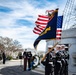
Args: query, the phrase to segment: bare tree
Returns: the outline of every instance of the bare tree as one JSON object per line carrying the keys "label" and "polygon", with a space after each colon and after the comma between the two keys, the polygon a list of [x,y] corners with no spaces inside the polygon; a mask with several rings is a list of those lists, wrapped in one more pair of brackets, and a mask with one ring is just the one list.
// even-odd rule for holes
{"label": "bare tree", "polygon": [[11,39],[12,38],[5,37],[1,37],[0,35],[0,52],[5,51],[8,55],[12,53],[13,52],[19,51],[23,50],[22,46],[19,41]]}

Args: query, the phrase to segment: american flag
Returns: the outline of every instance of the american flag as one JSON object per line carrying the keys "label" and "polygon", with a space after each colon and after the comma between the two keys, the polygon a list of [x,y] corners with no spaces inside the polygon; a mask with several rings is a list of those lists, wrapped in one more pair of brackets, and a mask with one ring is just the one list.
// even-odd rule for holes
{"label": "american flag", "polygon": [[40,33],[41,35],[41,31],[42,33],[45,28],[46,28],[48,21],[49,23],[49,18],[51,20],[53,18],[49,16],[54,12],[54,10],[47,10],[45,11],[49,13],[47,14],[51,14],[49,15],[38,15],[37,21],[35,22],[36,26],[36,28],[35,26],[33,31],[34,33],[39,35]]}
{"label": "american flag", "polygon": [[35,34],[40,34],[46,27],[49,20],[49,17],[45,15],[38,15],[37,21],[35,22],[36,26],[33,31]]}
{"label": "american flag", "polygon": [[61,39],[62,28],[63,16],[58,16],[57,23],[57,28],[56,35],[56,39],[59,40]]}

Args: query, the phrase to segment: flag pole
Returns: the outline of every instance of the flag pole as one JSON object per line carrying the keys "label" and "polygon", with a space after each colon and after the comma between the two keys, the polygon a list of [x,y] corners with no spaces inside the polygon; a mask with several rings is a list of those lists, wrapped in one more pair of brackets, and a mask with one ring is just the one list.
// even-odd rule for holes
{"label": "flag pole", "polygon": [[58,43],[54,43],[56,44],[49,50],[47,52],[43,57],[41,60],[41,61],[45,61],[43,60],[45,59],[47,54],[53,50],[59,42],[56,42]]}

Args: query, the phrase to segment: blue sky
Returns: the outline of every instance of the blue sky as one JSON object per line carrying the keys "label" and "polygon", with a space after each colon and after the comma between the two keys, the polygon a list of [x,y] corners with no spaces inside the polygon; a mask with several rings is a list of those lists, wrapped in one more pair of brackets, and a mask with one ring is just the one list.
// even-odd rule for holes
{"label": "blue sky", "polygon": [[[33,44],[35,40],[38,36],[39,35],[34,34],[32,31],[35,26],[35,22],[37,19],[38,14],[45,14],[45,11],[48,10],[59,8],[59,14],[57,15],[62,15],[65,5],[67,0],[0,0],[0,36],[12,38],[12,39],[17,40],[23,45],[23,48],[33,48]],[[38,50],[42,50],[45,51],[46,47],[46,43],[45,41],[41,41],[38,46]],[[44,49],[43,47],[44,45]]]}

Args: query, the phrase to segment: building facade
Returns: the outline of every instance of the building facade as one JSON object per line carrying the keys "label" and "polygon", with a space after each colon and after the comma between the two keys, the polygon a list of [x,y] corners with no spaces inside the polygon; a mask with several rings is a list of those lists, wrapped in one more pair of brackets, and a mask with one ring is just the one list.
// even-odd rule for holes
{"label": "building facade", "polygon": [[[69,58],[69,66],[68,66],[68,69],[70,72],[76,73],[76,28],[69,29],[62,31],[62,39],[61,39],[61,42],[60,42],[61,44],[68,44],[70,47],[69,47],[68,52],[69,52],[70,58]],[[56,41],[55,40],[49,40],[47,42],[46,48],[47,48],[48,45],[50,44],[54,45]],[[46,49],[46,50],[48,50]]]}

